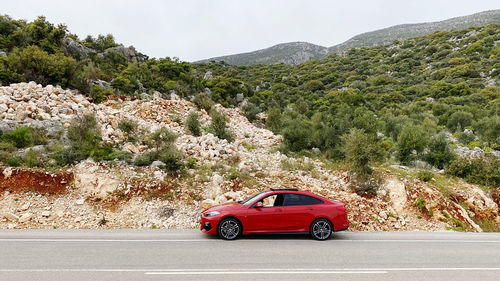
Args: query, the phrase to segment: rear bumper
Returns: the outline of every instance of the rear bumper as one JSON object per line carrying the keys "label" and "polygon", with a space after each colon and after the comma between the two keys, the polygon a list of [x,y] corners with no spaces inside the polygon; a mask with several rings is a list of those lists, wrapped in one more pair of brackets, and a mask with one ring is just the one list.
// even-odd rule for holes
{"label": "rear bumper", "polygon": [[348,230],[348,226],[347,228],[345,228],[334,230],[334,232],[337,232],[344,231]]}

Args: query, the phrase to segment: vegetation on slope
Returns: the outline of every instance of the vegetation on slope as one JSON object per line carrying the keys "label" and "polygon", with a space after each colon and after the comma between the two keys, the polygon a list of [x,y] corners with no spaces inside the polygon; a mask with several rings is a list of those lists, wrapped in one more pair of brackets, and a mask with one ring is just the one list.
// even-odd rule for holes
{"label": "vegetation on slope", "polygon": [[[192,97],[198,106],[207,110],[216,102],[226,106],[242,106],[250,120],[256,119],[257,113],[267,112],[265,125],[276,133],[283,134],[284,140],[280,149],[287,154],[310,154],[317,147],[325,157],[335,160],[347,158],[362,165],[355,168],[363,179],[371,174],[369,166],[372,161],[397,162],[406,165],[416,165],[420,161],[471,181],[490,186],[500,186],[500,166],[498,158],[488,153],[500,150],[499,84],[500,66],[500,25],[490,25],[449,32],[437,32],[429,35],[396,42],[388,46],[379,46],[350,50],[345,56],[333,55],[320,60],[313,60],[296,66],[274,65],[231,66],[221,62],[191,65],[172,58],[151,59],[139,53],[134,53],[132,58],[115,49],[120,48],[111,35],[81,40],[68,32],[65,26],[55,26],[41,17],[29,23],[2,16],[0,20],[0,49],[6,54],[0,58],[0,80],[2,84],[32,80],[44,84],[58,84],[64,87],[76,88],[90,95],[97,103],[109,95],[123,95],[138,96],[156,91],[168,94],[172,91],[186,98]],[[459,157],[452,152],[456,145],[481,148],[486,152],[481,158],[474,160]],[[222,126],[214,124],[211,129],[223,138],[231,139]],[[370,147],[363,151],[354,151],[348,141],[356,141],[357,146]],[[246,98],[244,107],[238,100],[238,93]]]}

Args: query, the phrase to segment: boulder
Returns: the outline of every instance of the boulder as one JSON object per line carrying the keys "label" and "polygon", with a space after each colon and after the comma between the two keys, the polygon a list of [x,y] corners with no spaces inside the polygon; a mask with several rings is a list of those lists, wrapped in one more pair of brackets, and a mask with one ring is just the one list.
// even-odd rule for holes
{"label": "boulder", "polygon": [[201,202],[201,207],[204,209],[210,208],[211,207],[217,204],[216,203],[214,200],[210,199],[206,199]]}

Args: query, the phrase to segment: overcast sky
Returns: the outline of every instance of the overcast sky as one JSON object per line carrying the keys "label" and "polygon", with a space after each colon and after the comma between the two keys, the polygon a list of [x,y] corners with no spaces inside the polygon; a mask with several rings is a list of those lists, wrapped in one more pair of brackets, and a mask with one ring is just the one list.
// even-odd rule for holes
{"label": "overcast sky", "polygon": [[169,1],[153,0],[134,1],[130,0],[84,0],[80,1],[60,0],[2,0],[0,14],[7,14],[16,19],[32,20],[40,15],[45,15],[50,22],[66,24],[71,32],[83,39],[86,35],[113,34],[118,42],[127,46],[133,45],[140,51],[152,57],[177,57],[183,60],[192,61],[218,56],[251,51],[268,47],[280,43],[296,41],[304,41],[328,47],[342,42],[357,34],[398,24],[437,21],[487,10],[500,9],[500,0],[421,0],[417,1],[395,0],[338,1],[334,0],[186,0]]}

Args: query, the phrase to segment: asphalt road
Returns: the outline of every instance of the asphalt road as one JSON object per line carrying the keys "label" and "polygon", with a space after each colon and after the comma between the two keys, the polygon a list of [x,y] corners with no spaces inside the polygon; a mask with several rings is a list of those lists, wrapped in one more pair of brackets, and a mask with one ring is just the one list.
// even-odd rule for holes
{"label": "asphalt road", "polygon": [[500,280],[500,234],[482,233],[437,233],[417,232],[395,233],[337,233],[329,241],[315,241],[304,235],[264,235],[248,236],[236,241],[224,241],[203,234],[196,230],[71,230],[1,230],[0,235],[0,280],[198,280],[412,280]]}

